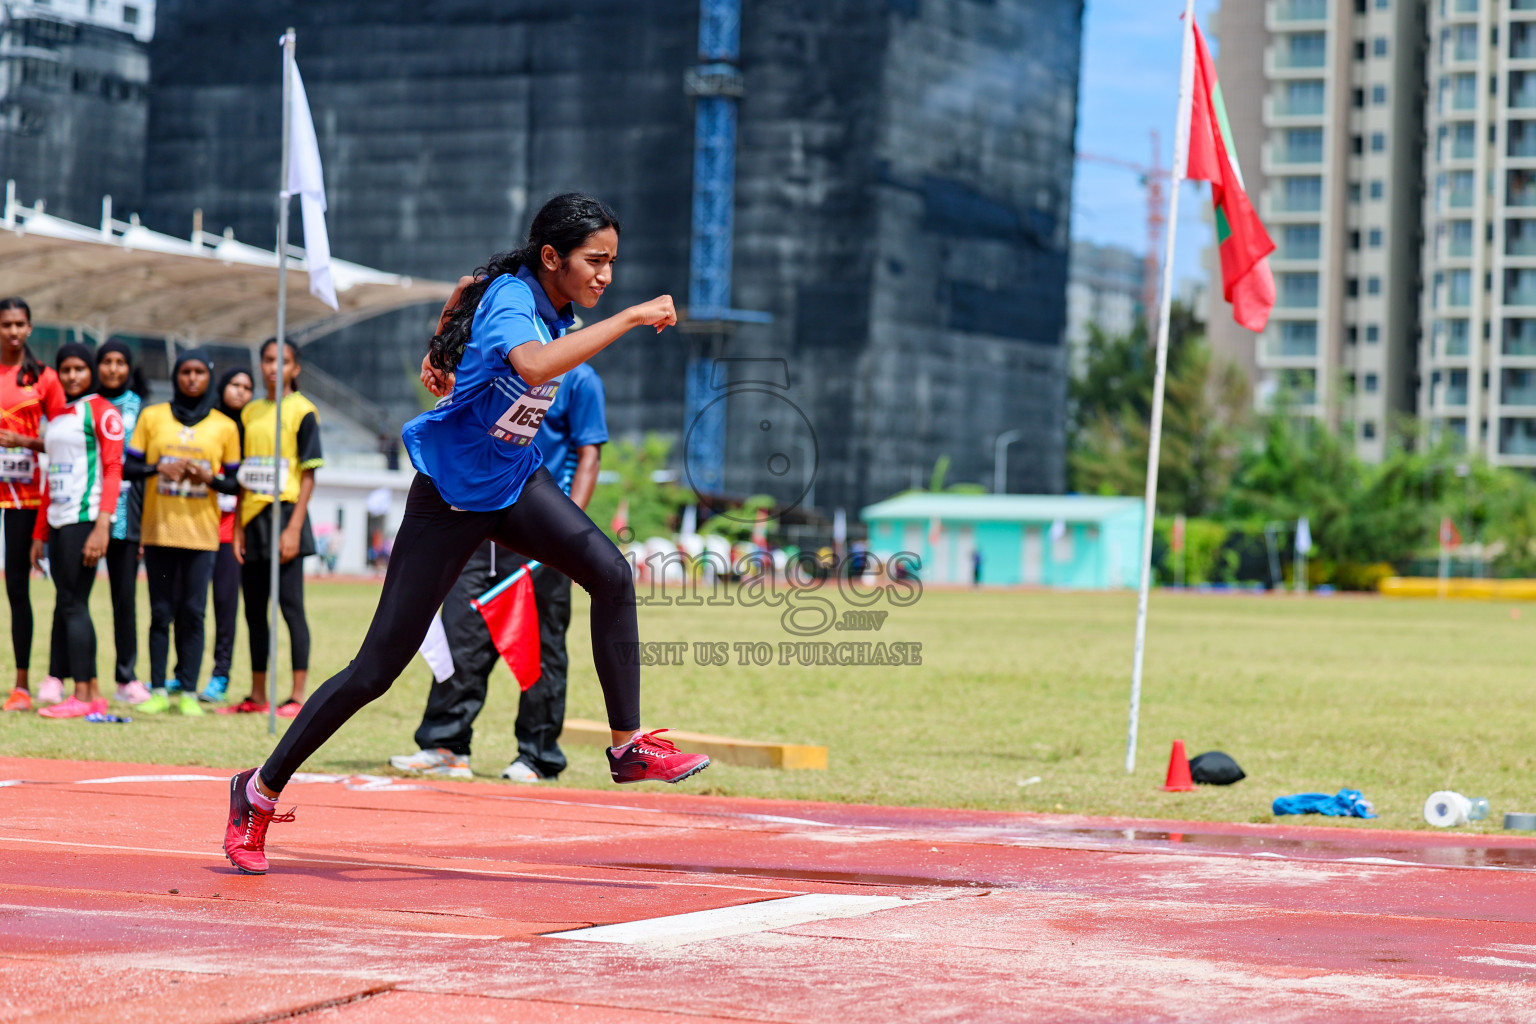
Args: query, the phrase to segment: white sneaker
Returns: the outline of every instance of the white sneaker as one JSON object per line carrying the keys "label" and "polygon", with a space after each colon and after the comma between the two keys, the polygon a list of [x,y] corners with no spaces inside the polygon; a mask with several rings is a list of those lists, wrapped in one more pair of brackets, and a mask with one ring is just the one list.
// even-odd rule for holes
{"label": "white sneaker", "polygon": [[455,754],[443,748],[436,748],[431,750],[423,749],[412,755],[395,756],[390,758],[390,766],[398,770],[428,776],[462,779],[473,779],[469,756]]}
{"label": "white sneaker", "polygon": [[535,783],[544,781],[544,777],[524,762],[519,760],[511,763],[501,773],[501,778],[520,783]]}
{"label": "white sneaker", "polygon": [[62,679],[50,675],[44,678],[39,687],[37,703],[45,705],[51,705],[61,703],[64,699],[64,685]]}

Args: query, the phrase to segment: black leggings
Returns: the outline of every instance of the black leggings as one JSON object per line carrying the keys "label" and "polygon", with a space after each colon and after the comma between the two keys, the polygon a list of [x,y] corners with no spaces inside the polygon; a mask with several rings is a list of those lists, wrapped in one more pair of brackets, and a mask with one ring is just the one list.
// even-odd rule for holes
{"label": "black leggings", "polygon": [[52,624],[50,663],[54,674],[80,683],[96,678],[96,636],[89,609],[90,593],[97,574],[97,567],[83,565],[83,547],[95,526],[94,522],[69,524],[51,531],[48,543],[49,567],[57,592]]}
{"label": "black leggings", "polygon": [[5,546],[4,568],[7,594],[11,618],[11,629],[14,663],[17,669],[24,671],[29,667],[34,627],[29,588],[31,568],[30,557],[32,535],[38,510],[6,508],[3,512],[3,531]]}
{"label": "black leggings", "polygon": [[114,539],[109,541],[107,552],[105,557],[113,615],[115,658],[114,673],[116,684],[126,684],[136,680],[137,638],[136,588],[139,565],[139,541],[135,539]]}
{"label": "black leggings", "polygon": [[[252,672],[267,672],[270,640],[270,555],[260,552],[247,552],[241,575],[250,645]],[[307,671],[309,666],[310,634],[304,607],[303,572],[303,557],[296,557],[279,566],[278,594],[280,609],[289,631],[293,671]]]}
{"label": "black leggings", "polygon": [[212,576],[212,587],[215,623],[212,676],[227,678],[229,674],[237,625],[239,601],[243,568],[235,557],[232,543],[221,543],[216,558]]}
{"label": "black leggings", "polygon": [[145,545],[145,556],[151,612],[149,635],[149,653],[152,688],[165,687],[171,625],[174,620],[177,660],[175,676],[182,694],[195,694],[204,650],[206,601],[216,551]]}
{"label": "black leggings", "polygon": [[594,660],[612,730],[630,730],[640,727],[637,613],[631,568],[617,548],[541,467],[527,482],[518,500],[509,508],[490,512],[455,511],[442,499],[431,479],[418,473],[412,484],[402,525],[395,540],[378,608],[358,654],[346,668],[326,682],[307,702],[261,770],[264,784],[280,791],[302,764],[360,708],[383,695],[415,656],[434,616],[474,550],[487,538],[567,575],[590,594],[590,625]]}

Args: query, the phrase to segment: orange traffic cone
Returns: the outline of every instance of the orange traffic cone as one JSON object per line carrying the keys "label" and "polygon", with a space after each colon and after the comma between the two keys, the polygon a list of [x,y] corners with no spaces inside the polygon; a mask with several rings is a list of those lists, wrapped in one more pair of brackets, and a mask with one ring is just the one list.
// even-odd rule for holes
{"label": "orange traffic cone", "polygon": [[1184,792],[1196,790],[1192,780],[1184,740],[1174,739],[1165,783],[1162,790],[1172,792]]}

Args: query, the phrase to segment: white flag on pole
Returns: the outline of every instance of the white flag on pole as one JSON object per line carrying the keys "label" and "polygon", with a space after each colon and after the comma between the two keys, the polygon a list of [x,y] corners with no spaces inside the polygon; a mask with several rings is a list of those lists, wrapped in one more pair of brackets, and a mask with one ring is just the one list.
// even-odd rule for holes
{"label": "white flag on pole", "polygon": [[1298,522],[1295,540],[1295,547],[1298,552],[1303,555],[1309,554],[1312,547],[1312,539],[1308,520],[1306,516],[1302,516]]}
{"label": "white flag on pole", "polygon": [[289,193],[300,197],[304,231],[306,259],[310,280],[310,292],[334,309],[339,308],[330,265],[330,254],[324,214],[327,208],[318,144],[305,91],[298,68],[295,62],[292,66],[290,134],[290,162],[287,187]]}

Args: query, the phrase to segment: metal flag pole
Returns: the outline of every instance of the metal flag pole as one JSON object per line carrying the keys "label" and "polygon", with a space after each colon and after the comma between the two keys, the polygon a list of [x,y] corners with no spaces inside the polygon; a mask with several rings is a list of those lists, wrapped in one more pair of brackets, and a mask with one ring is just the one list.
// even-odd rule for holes
{"label": "metal flag pole", "polygon": [[282,38],[283,55],[281,160],[277,239],[278,281],[277,319],[275,352],[277,361],[274,409],[274,437],[271,510],[272,522],[269,540],[270,571],[269,646],[268,654],[267,693],[269,708],[269,736],[276,733],[276,686],[278,646],[279,583],[281,522],[282,404],[284,385],[285,326],[287,296],[287,253],[290,198],[288,187],[290,156],[290,140],[292,81],[296,35],[294,28],[289,27]]}
{"label": "metal flag pole", "polygon": [[1145,638],[1151,577],[1151,560],[1163,414],[1174,267],[1173,261],[1178,222],[1177,217],[1180,188],[1187,164],[1193,84],[1193,50],[1194,0],[1186,0],[1183,22],[1183,39],[1175,159],[1169,192],[1166,241],[1163,265],[1146,482],[1139,590],[1125,765],[1127,774],[1134,772],[1138,734],[1139,711],[1145,648]]}

